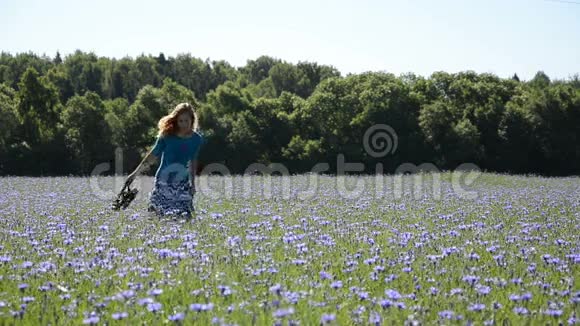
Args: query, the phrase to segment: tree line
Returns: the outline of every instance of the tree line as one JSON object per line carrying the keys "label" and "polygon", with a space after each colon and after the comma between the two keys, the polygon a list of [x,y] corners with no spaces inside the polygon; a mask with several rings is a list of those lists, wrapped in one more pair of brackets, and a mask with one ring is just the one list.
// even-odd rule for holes
{"label": "tree line", "polygon": [[[199,155],[201,165],[217,162],[225,164],[232,173],[243,173],[251,163],[283,163],[291,173],[307,172],[318,162],[330,163],[330,172],[336,171],[337,154],[344,154],[347,162],[363,162],[368,173],[374,172],[375,163],[383,163],[385,172],[393,172],[403,163],[433,163],[442,170],[453,169],[462,163],[471,162],[488,171],[550,175],[567,175],[580,173],[580,78],[576,75],[565,80],[552,80],[540,70],[530,81],[522,81],[515,75],[511,78],[500,78],[492,74],[467,71],[456,73],[437,72],[426,78],[410,73],[397,76],[386,72],[369,72],[343,76],[335,67],[309,62],[290,63],[267,55],[248,61],[243,67],[235,67],[224,61],[210,61],[183,54],[172,57],[143,55],[118,59],[77,51],[63,58],[58,54],[53,58],[32,53],[0,53],[0,175],[87,175],[100,163],[115,164],[115,148],[123,150],[123,171],[132,170],[156,139],[156,122],[178,103],[188,101],[197,105],[201,129],[208,142]],[[396,152],[383,157],[374,157],[366,152],[362,142],[366,131],[375,124],[387,124],[396,131],[398,143]]]}

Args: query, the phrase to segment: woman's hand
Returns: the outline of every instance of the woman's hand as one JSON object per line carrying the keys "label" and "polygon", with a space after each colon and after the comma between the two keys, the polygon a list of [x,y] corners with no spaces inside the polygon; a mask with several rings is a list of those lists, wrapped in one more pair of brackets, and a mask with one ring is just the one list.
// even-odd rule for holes
{"label": "woman's hand", "polygon": [[127,178],[126,184],[130,184],[135,180],[138,175],[138,169],[135,170],[135,171],[130,174]]}
{"label": "woman's hand", "polygon": [[157,163],[158,162],[158,158],[149,151],[149,152],[143,159],[134,171],[129,175],[127,179],[127,183],[130,183],[134,181],[138,175],[139,175],[143,172],[147,171],[150,167],[152,165]]}

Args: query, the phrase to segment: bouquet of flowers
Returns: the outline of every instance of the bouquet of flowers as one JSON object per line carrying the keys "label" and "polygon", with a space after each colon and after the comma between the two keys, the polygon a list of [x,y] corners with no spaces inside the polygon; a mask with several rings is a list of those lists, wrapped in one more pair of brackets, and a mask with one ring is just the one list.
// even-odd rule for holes
{"label": "bouquet of flowers", "polygon": [[117,196],[112,205],[112,210],[126,209],[135,198],[139,190],[135,188],[131,189],[130,186],[134,179],[130,177],[125,183],[119,194]]}

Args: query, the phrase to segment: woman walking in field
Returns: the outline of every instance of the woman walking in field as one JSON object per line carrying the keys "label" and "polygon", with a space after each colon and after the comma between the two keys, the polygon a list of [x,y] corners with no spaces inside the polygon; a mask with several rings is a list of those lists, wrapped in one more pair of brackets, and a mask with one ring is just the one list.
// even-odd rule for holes
{"label": "woman walking in field", "polygon": [[197,158],[200,148],[206,142],[204,137],[198,132],[198,120],[197,115],[192,105],[188,103],[181,103],[176,106],[171,113],[159,120],[158,125],[159,131],[155,144],[136,169],[128,178],[129,182],[133,181],[138,175],[144,172],[152,165],[162,160],[156,172],[154,186],[149,195],[149,211],[159,215],[176,214],[191,217],[193,210],[193,197],[195,193],[195,175],[197,167]]}

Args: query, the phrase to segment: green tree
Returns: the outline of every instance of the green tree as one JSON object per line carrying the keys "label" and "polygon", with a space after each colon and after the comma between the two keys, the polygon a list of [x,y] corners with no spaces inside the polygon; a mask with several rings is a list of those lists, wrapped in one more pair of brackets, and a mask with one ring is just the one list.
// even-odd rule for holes
{"label": "green tree", "polygon": [[551,82],[550,78],[542,71],[538,71],[532,80],[529,81],[529,85],[536,88],[545,88],[549,86]]}
{"label": "green tree", "polygon": [[439,101],[424,105],[421,109],[419,117],[419,125],[428,143],[432,146],[436,154],[434,160],[440,169],[452,169],[462,163],[472,163],[476,162],[480,155],[482,150],[479,143],[479,132],[469,119],[462,117],[462,112],[454,105],[450,101],[438,100]]}
{"label": "green tree", "polygon": [[128,122],[129,106],[129,102],[124,98],[115,98],[117,99],[102,101],[106,111],[105,115],[105,119],[111,131],[111,141],[114,146],[124,148],[128,147],[128,136],[126,132],[126,126]]}
{"label": "green tree", "polygon": [[177,104],[185,102],[191,103],[194,107],[198,107],[199,104],[193,92],[185,87],[170,79],[166,78],[163,82],[159,93],[160,97],[160,105],[169,113]]}
{"label": "green tree", "polygon": [[103,95],[103,92],[101,84],[103,76],[103,72],[101,66],[98,62],[97,56],[93,53],[85,53],[79,50],[74,53],[66,57],[64,64],[66,68],[75,94],[83,94],[87,91],[95,92],[101,96]]}
{"label": "green tree", "polygon": [[10,87],[6,83],[0,84],[0,126],[3,126],[0,129],[0,152],[5,152],[8,146],[14,141],[14,137],[18,126],[17,121],[17,103],[16,92]]}
{"label": "green tree", "polygon": [[[253,84],[257,84],[268,77],[271,68],[278,63],[282,61],[268,56],[261,56],[254,60],[248,60],[245,66],[241,70],[244,75],[247,76],[248,82]],[[244,87],[247,85],[242,85],[240,86]]]}
{"label": "green tree", "polygon": [[292,64],[284,62],[280,62],[272,67],[269,72],[269,78],[271,79],[277,94],[278,95],[285,91],[287,91],[298,95],[302,97],[307,97],[310,86],[310,82],[304,72]]}
{"label": "green tree", "polygon": [[48,81],[55,85],[58,90],[60,103],[66,103],[70,97],[74,96],[74,90],[71,82],[69,77],[66,72],[66,71],[62,65],[60,65],[52,68],[47,72],[46,77]]}
{"label": "green tree", "polygon": [[72,153],[75,160],[77,162],[80,174],[89,174],[97,164],[110,161],[114,155],[113,147],[111,141],[111,130],[105,118],[107,112],[101,99],[98,94],[89,91],[82,96],[76,95],[68,101],[62,114],[62,123],[65,133],[66,144]]}
{"label": "green tree", "polygon": [[22,139],[33,145],[49,141],[54,137],[56,130],[56,125],[59,120],[60,106],[57,88],[45,78],[40,78],[38,73],[34,68],[30,67],[23,75],[19,85],[19,89],[17,95],[18,102],[17,111],[19,121],[22,126]]}

